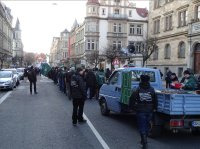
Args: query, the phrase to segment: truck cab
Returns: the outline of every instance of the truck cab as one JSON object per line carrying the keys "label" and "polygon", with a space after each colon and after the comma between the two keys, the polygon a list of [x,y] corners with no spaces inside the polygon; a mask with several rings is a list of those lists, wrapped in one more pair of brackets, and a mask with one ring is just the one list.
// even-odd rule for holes
{"label": "truck cab", "polygon": [[157,90],[161,90],[162,88],[162,83],[160,74],[159,70],[155,69],[145,68],[134,67],[130,68],[120,68],[114,71],[107,82],[107,83],[102,86],[100,90],[99,98],[99,102],[101,110],[102,115],[108,115],[110,111],[116,112],[117,113],[130,112],[129,105],[129,99],[128,99],[133,90],[134,90],[138,87],[140,80],[140,76],[145,74],[150,76],[150,83],[152,87]]}

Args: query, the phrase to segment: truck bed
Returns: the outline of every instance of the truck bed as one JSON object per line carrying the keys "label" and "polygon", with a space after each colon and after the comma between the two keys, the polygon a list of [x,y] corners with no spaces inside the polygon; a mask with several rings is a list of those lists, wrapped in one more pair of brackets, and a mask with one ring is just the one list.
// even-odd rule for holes
{"label": "truck bed", "polygon": [[200,95],[198,94],[179,94],[161,93],[157,93],[158,103],[157,111],[161,113],[162,113],[170,115],[200,115]]}

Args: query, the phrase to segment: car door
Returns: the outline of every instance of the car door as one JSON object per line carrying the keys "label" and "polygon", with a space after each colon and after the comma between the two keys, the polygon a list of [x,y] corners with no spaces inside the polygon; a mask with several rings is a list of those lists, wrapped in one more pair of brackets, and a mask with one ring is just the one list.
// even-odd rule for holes
{"label": "car door", "polygon": [[121,112],[121,107],[119,101],[120,103],[121,93],[121,72],[119,71],[115,71],[110,78],[107,85],[107,97],[105,98],[109,99],[107,101],[107,105],[110,110],[116,112]]}

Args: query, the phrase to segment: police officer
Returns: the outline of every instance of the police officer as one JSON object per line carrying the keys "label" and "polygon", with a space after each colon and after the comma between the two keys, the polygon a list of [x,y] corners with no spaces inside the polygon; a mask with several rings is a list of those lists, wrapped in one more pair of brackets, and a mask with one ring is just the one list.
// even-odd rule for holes
{"label": "police officer", "polygon": [[133,101],[134,108],[136,111],[137,120],[140,134],[141,136],[141,144],[143,149],[147,149],[147,135],[148,137],[150,123],[152,119],[153,111],[157,110],[156,109],[156,96],[154,88],[152,87],[151,86],[149,82],[150,81],[150,77],[147,75],[141,75],[140,80],[139,87],[134,91],[133,92],[130,98],[131,101]]}

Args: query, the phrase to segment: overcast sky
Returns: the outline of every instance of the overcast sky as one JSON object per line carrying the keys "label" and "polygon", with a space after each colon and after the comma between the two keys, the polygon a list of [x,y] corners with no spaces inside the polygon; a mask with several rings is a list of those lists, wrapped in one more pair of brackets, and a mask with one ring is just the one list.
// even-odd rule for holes
{"label": "overcast sky", "polygon": [[[62,0],[56,1],[48,0],[44,1],[40,0],[31,1],[9,0],[0,0],[7,6],[11,9],[11,13],[14,18],[13,21],[13,27],[16,23],[16,18],[18,17],[20,22],[22,33],[22,41],[24,45],[24,51],[30,52],[41,53],[41,52],[45,53],[49,53],[53,37],[59,36],[62,31],[67,28],[70,32],[72,26],[75,19],[77,19],[78,23],[82,23],[86,14],[86,0]],[[136,2],[136,6],[139,7],[148,8],[150,2],[143,0],[137,1],[131,0],[131,2]]]}

